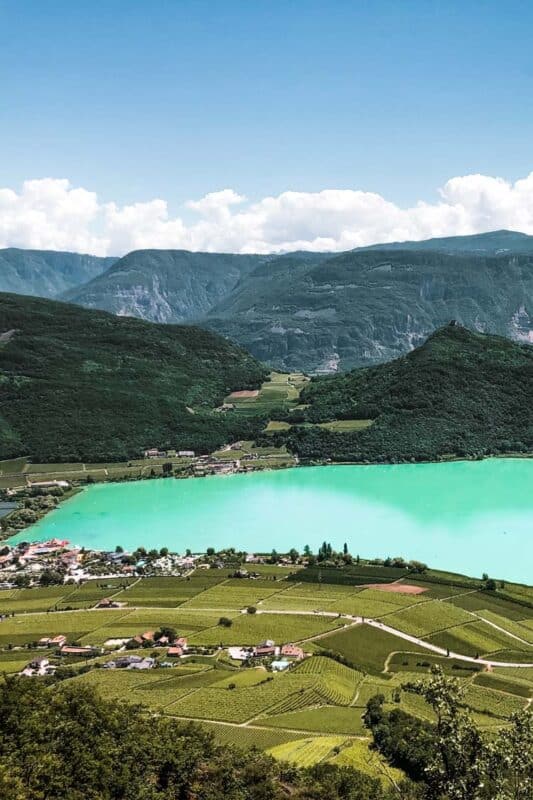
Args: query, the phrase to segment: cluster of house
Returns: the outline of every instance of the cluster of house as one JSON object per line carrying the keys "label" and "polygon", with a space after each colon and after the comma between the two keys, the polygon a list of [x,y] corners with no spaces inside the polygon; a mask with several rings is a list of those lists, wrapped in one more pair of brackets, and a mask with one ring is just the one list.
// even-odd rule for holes
{"label": "cluster of house", "polygon": [[301,648],[291,643],[285,644],[281,646],[276,646],[275,642],[271,640],[267,640],[254,647],[228,647],[228,654],[233,660],[242,662],[265,658],[272,659],[270,663],[272,670],[280,672],[289,668],[293,662],[302,660],[307,656]]}
{"label": "cluster of house", "polygon": [[186,637],[178,637],[171,641],[164,635],[156,638],[155,631],[145,631],[143,634],[139,634],[128,640],[129,646],[135,646],[142,647],[148,645],[155,647],[167,647],[167,656],[172,657],[180,657],[185,654],[188,649],[188,642]]}
{"label": "cluster of house", "polygon": [[[242,472],[253,471],[256,466],[253,462],[257,461],[260,456],[256,453],[245,453],[239,452],[239,456],[234,458],[219,458],[213,455],[203,455],[197,456],[193,450],[163,450],[153,447],[144,451],[144,458],[153,459],[184,457],[193,459],[192,474],[198,477],[209,475],[221,475]],[[244,443],[239,441],[225,447],[224,451],[241,451]],[[224,412],[234,408],[233,404],[223,404],[217,411]]]}
{"label": "cluster of house", "polygon": [[[12,546],[4,543],[0,557],[0,588],[10,589],[15,587],[17,576],[26,576],[32,585],[39,582],[41,573],[52,570],[61,573],[65,582],[72,581],[79,583],[97,577],[101,579],[134,576],[138,574],[155,574],[181,576],[198,566],[200,555],[180,555],[172,553],[148,561],[142,559],[132,564],[131,554],[124,552],[114,552],[87,551],[69,544],[69,540],[54,538],[44,542],[34,543],[22,543]],[[101,603],[101,607],[121,607],[118,605]]]}
{"label": "cluster of house", "polygon": [[[102,654],[102,649],[97,647],[89,646],[84,646],[68,645],[66,636],[61,633],[52,637],[43,637],[37,643],[39,648],[50,648],[55,650],[55,655],[61,658],[66,657],[77,657],[90,658]],[[50,657],[44,656],[35,656],[24,668],[19,674],[26,676],[41,676],[52,675],[57,669],[59,665],[50,661]]]}
{"label": "cluster of house", "polygon": [[26,574],[31,580],[38,579],[41,573],[46,570],[58,570],[67,577],[73,577],[80,568],[82,553],[80,548],[70,547],[68,540],[53,538],[47,541],[38,543],[23,543],[13,546],[3,545],[4,554],[0,555],[0,581],[7,588],[13,586],[16,574]]}

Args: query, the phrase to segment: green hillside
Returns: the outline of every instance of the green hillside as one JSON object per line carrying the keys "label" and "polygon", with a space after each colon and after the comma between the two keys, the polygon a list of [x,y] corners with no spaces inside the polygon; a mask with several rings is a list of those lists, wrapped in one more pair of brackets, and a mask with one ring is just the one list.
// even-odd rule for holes
{"label": "green hillside", "polygon": [[227,298],[212,309],[201,324],[233,338],[258,358],[281,369],[331,372],[388,361],[410,351],[425,340],[433,331],[454,318],[470,329],[501,334],[517,341],[528,341],[533,334],[533,255],[450,254],[431,250],[375,250],[343,253],[318,262],[289,256],[261,266],[244,278]]}
{"label": "green hillside", "polygon": [[301,402],[309,407],[291,415],[307,423],[321,423],[333,420],[369,420],[373,424],[358,432],[336,432],[316,425],[294,426],[286,433],[275,434],[273,438],[288,439],[289,446],[305,458],[329,458],[339,461],[363,461],[428,460],[450,455],[469,456],[515,452],[530,453],[533,449],[533,346],[517,344],[498,336],[474,333],[452,322],[435,333],[421,346],[408,355],[386,364],[356,370],[339,376],[313,379],[301,393]]}
{"label": "green hillside", "polygon": [[65,252],[8,248],[0,250],[0,291],[54,298],[59,294],[93,279],[113,264],[117,258],[95,256]]}
{"label": "green hillside", "polygon": [[125,255],[103,274],[86,284],[65,293],[63,299],[91,308],[98,308],[123,316],[134,316],[154,322],[179,323],[200,318],[232,291],[241,278],[269,257],[265,256],[187,252],[183,250],[138,250]]}
{"label": "green hillside", "polygon": [[82,309],[76,306],[53,301],[8,294],[0,294],[0,459],[29,454],[36,461],[98,461],[127,459],[152,446],[211,451],[229,439],[251,437],[260,423],[210,412],[230,390],[257,387],[265,375],[263,367],[244,351],[214,334],[198,328],[155,324]]}

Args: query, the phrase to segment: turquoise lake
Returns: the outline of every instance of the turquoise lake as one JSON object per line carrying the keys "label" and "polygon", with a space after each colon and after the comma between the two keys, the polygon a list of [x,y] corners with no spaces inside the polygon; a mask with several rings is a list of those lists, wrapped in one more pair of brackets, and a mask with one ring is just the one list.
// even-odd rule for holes
{"label": "turquoise lake", "polygon": [[148,549],[166,546],[181,553],[188,547],[194,552],[230,546],[250,552],[299,549],[309,544],[314,551],[325,539],[339,550],[346,541],[351,552],[366,557],[400,556],[421,560],[434,567],[479,576],[485,572],[494,577],[533,583],[533,459],[492,459],[481,461],[389,466],[335,466],[300,468],[233,476],[183,480],[167,479],[90,486],[11,541],[33,541],[57,536],[88,548],[113,549],[119,544],[130,550],[142,545]]}

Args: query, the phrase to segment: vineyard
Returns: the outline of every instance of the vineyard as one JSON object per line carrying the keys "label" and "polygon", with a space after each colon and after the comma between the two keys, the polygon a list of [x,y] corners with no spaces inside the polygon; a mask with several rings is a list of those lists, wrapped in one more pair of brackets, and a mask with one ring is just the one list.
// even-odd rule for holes
{"label": "vineyard", "polygon": [[[28,664],[39,638],[63,634],[72,643],[106,647],[104,654],[81,660],[70,658],[62,662],[73,670],[67,681],[93,685],[105,697],[127,699],[153,711],[186,721],[194,720],[214,734],[217,741],[265,749],[275,757],[300,765],[324,762],[354,766],[387,782],[392,776],[371,750],[363,717],[368,700],[381,693],[387,710],[398,708],[420,719],[431,721],[434,716],[421,696],[405,688],[426,675],[434,663],[465,685],[465,703],[479,729],[490,733],[505,724],[511,713],[526,706],[533,698],[533,666],[485,669],[483,664],[435,654],[423,646],[427,642],[469,657],[497,654],[499,660],[533,664],[533,610],[528,607],[527,587],[507,586],[505,596],[442,582],[399,580],[387,585],[390,570],[373,567],[370,575],[354,573],[355,584],[322,580],[314,583],[286,568],[259,564],[257,579],[235,579],[225,570],[202,570],[184,578],[96,579],[79,586],[58,586],[0,591],[0,670],[12,675]],[[128,652],[154,658],[158,668],[147,670],[100,669],[123,639],[164,626],[189,639],[189,654],[166,664],[166,648],[148,647]],[[306,656],[303,660],[290,659],[285,672],[271,672],[270,658],[242,666],[224,648],[234,646],[252,648],[264,641],[299,644]],[[95,607],[104,596],[121,602],[121,608],[101,611]],[[390,629],[384,630],[362,623],[361,618],[382,620]],[[417,644],[401,639],[401,632],[420,638]]]}

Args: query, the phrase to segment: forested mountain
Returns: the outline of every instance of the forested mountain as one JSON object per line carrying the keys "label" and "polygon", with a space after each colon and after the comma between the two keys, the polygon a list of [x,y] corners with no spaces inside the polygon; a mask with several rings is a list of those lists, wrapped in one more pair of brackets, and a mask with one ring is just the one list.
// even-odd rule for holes
{"label": "forested mountain", "polygon": [[161,322],[194,321],[238,342],[261,360],[278,368],[328,372],[391,360],[423,342],[431,332],[453,318],[470,328],[502,334],[518,341],[533,341],[533,237],[507,230],[492,233],[394,245],[384,245],[338,254],[295,253],[279,256],[235,255],[153,250],[132,252],[92,281],[65,294],[66,299],[90,307]]}
{"label": "forested mountain", "polygon": [[215,334],[199,328],[148,323],[132,318],[120,318],[107,313],[90,311],[70,304],[9,294],[0,294],[0,459],[28,454],[36,461],[95,461],[116,460],[138,456],[146,446],[171,447],[209,452],[225,442],[254,432],[253,425],[242,418],[211,413],[229,390],[257,387],[265,375],[265,369],[247,353]]}
{"label": "forested mountain", "polygon": [[373,250],[399,250],[434,251],[459,254],[498,255],[503,253],[514,254],[533,254],[533,237],[520,232],[507,230],[499,230],[480,234],[461,236],[434,238],[428,240],[390,243],[386,244],[378,244],[358,249],[358,251]]}
{"label": "forested mountain", "polygon": [[198,253],[181,250],[140,250],[132,252],[120,259],[104,274],[85,285],[65,293],[63,299],[88,307],[106,310],[121,316],[135,316],[151,321],[173,323],[202,318],[212,307],[226,297],[234,288],[241,278],[270,257],[247,255]]}
{"label": "forested mountain", "polygon": [[55,297],[67,290],[87,282],[99,275],[114,263],[116,259],[66,252],[9,248],[0,250],[0,291],[47,297]]}
{"label": "forested mountain", "polygon": [[[292,427],[287,433],[276,434],[304,458],[330,458],[337,461],[378,461],[434,460],[444,456],[476,456],[513,452],[533,452],[533,346],[514,343],[502,337],[471,332],[453,322],[436,332],[422,345],[409,354],[389,363],[355,370],[342,375],[314,378],[302,392],[301,399],[304,409],[284,416],[290,421],[308,422],[314,425]],[[337,419],[363,419],[372,421],[371,426],[359,432],[334,433],[315,424]]]}
{"label": "forested mountain", "polygon": [[[496,333],[518,341],[533,341],[533,237],[510,231],[498,231],[485,234],[376,246],[338,254],[300,252],[283,255],[243,255],[189,252],[181,250],[143,250],[130,253],[103,270],[103,258],[88,266],[100,273],[81,285],[73,275],[74,263],[72,254],[44,254],[55,281],[31,285],[29,279],[8,288],[22,292],[51,295],[60,283],[64,300],[92,308],[164,323],[193,322],[235,340],[263,362],[280,369],[302,369],[312,372],[334,372],[391,360],[421,344],[432,332],[452,318],[471,329]],[[5,285],[11,272],[0,262],[0,274]],[[31,251],[8,251],[25,254],[24,262],[33,263]],[[89,257],[78,256],[80,267]]]}
{"label": "forested mountain", "polygon": [[533,341],[533,255],[474,256],[419,250],[371,250],[347,252],[315,264],[288,257],[259,267],[242,280],[230,296],[216,306],[201,323],[236,340],[261,360],[279,367],[312,371],[333,371],[390,360],[422,343],[432,331],[453,319],[474,330],[494,332],[519,341]]}

